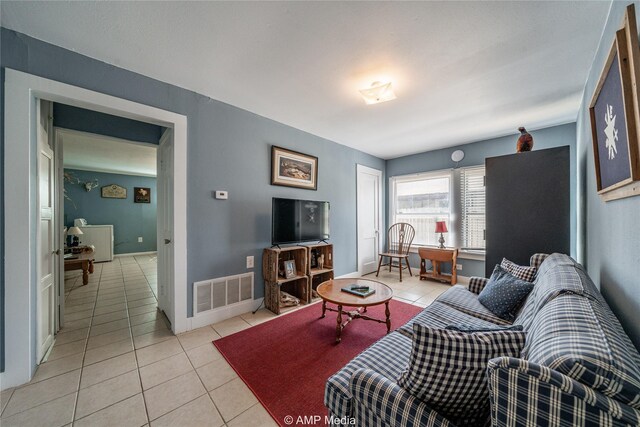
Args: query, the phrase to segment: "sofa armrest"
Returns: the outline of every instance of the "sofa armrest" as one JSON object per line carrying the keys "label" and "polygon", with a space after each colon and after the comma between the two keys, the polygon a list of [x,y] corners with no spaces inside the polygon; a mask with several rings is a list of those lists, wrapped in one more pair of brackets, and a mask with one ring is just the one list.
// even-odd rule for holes
{"label": "sofa armrest", "polygon": [[478,295],[479,295],[486,285],[488,281],[488,279],[487,278],[477,277],[470,277],[469,279],[469,283],[468,287],[469,291]]}
{"label": "sofa armrest", "polygon": [[451,422],[430,408],[422,401],[412,395],[397,384],[380,374],[368,369],[358,369],[352,375],[350,385],[354,407],[354,414],[357,426],[366,426],[371,413],[385,425],[390,427],[411,426],[437,427],[435,426],[455,427]]}
{"label": "sofa armrest", "polygon": [[538,425],[571,426],[619,426],[640,425],[640,412],[632,407],[607,397],[565,375],[551,369],[522,359],[502,357],[489,360],[487,370],[490,390],[492,427],[513,427]]}

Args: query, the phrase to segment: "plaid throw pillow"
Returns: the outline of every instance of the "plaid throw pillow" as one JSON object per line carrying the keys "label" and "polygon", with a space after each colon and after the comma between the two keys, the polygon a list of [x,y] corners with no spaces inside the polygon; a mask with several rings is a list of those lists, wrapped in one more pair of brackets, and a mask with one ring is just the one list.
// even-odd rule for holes
{"label": "plaid throw pillow", "polygon": [[500,265],[502,268],[514,276],[524,281],[533,282],[535,278],[537,271],[537,267],[525,266],[520,266],[505,258],[504,257]]}
{"label": "plaid throw pillow", "polygon": [[402,372],[397,383],[458,426],[478,426],[486,424],[489,418],[490,401],[486,373],[487,364],[490,359],[503,356],[518,357],[525,343],[526,332],[514,331],[501,331],[466,333],[457,331],[431,328],[420,324],[414,324],[413,346],[408,369]]}

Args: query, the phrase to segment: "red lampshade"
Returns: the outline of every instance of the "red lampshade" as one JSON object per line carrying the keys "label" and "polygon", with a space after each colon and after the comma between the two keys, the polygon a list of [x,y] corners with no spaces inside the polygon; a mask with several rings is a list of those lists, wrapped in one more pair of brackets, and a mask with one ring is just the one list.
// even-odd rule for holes
{"label": "red lampshade", "polygon": [[448,232],[447,228],[446,223],[445,221],[437,221],[436,224],[436,228],[435,232],[438,233],[446,233]]}

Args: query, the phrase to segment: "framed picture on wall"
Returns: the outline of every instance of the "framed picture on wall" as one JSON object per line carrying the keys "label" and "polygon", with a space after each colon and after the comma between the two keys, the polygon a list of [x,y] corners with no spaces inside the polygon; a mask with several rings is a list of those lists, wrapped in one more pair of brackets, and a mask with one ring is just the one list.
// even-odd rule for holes
{"label": "framed picture on wall", "polygon": [[308,189],[317,190],[318,162],[318,158],[316,157],[275,146],[272,146],[272,171],[271,184],[285,186]]}
{"label": "framed picture on wall", "polygon": [[112,185],[103,186],[101,189],[101,198],[106,198],[127,199],[127,189],[123,187],[116,184],[110,184]]}
{"label": "framed picture on wall", "polygon": [[606,201],[632,196],[640,187],[640,145],[639,135],[640,125],[639,99],[636,84],[639,80],[640,55],[634,9],[632,4],[627,10],[624,28],[618,31],[591,101],[589,109],[592,132],[592,141],[594,154],[597,190],[602,197]]}
{"label": "framed picture on wall", "polygon": [[137,203],[150,203],[151,197],[151,190],[150,188],[142,187],[134,187],[134,202]]}

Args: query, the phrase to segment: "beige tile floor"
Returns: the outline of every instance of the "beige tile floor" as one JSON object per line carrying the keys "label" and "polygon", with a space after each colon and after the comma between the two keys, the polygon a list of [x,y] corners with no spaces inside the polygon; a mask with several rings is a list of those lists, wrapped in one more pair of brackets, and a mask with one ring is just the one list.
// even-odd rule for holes
{"label": "beige tile floor", "polygon": [[[18,426],[217,426],[240,427],[277,425],[251,392],[210,342],[277,317],[263,308],[255,314],[248,313],[177,336],[172,334],[156,308],[157,278],[155,256],[117,257],[114,262],[97,264],[87,286],[81,286],[80,272],[66,272],[65,326],[57,336],[55,344],[46,362],[40,365],[32,382],[0,393],[1,427]],[[421,306],[427,305],[450,286],[431,282],[420,281],[414,276],[399,282],[397,273],[383,272],[378,279],[393,288],[397,300]],[[365,277],[376,279],[374,274]]]}

